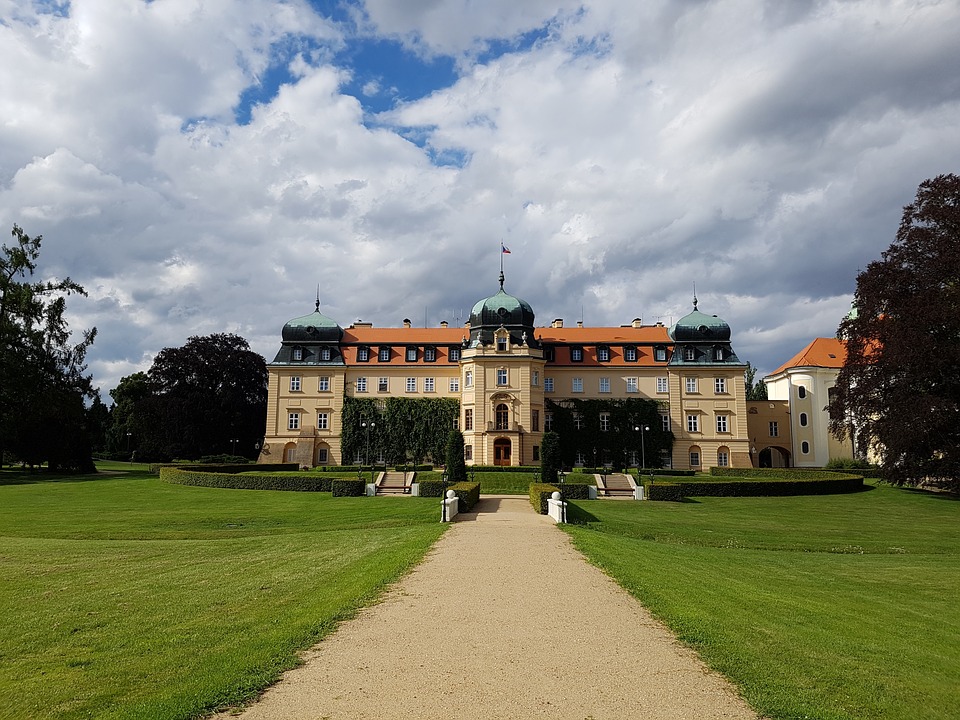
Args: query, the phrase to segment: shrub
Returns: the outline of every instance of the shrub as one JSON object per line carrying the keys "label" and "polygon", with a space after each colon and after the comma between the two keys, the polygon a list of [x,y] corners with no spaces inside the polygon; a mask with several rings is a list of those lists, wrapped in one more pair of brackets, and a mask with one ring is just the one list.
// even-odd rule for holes
{"label": "shrub", "polygon": [[448,490],[454,490],[459,501],[458,510],[461,512],[467,512],[479,502],[480,496],[480,483],[476,482],[460,482],[449,486]]}
{"label": "shrub", "polygon": [[230,474],[196,470],[192,468],[161,466],[158,471],[162,480],[172,483],[185,485],[232,489],[297,491],[306,492],[331,492],[331,478],[308,475],[271,475],[267,473],[261,474]]}
{"label": "shrub", "polygon": [[683,497],[681,486],[675,483],[670,482],[662,483],[645,483],[644,486],[646,495],[650,501],[667,501],[678,502],[682,501]]}
{"label": "shrub", "polygon": [[555,486],[561,492],[564,500],[584,500],[590,498],[590,488],[595,487],[594,485],[586,483],[565,483]]}
{"label": "shrub", "polygon": [[217,455],[209,455],[203,456],[197,461],[201,464],[249,464],[250,460],[243,456],[228,454],[219,454]]}
{"label": "shrub", "polygon": [[[445,487],[445,486],[442,480],[420,480],[419,485],[419,493],[421,497],[431,497],[438,498],[442,497]],[[449,484],[447,484],[445,489],[449,489]]]}
{"label": "shrub", "polygon": [[548,510],[548,506],[547,502],[553,492],[559,492],[560,488],[558,486],[542,483],[531,483],[529,490],[529,498],[532,505],[539,514],[547,514]]}
{"label": "shrub", "polygon": [[331,485],[332,497],[357,497],[364,496],[366,492],[366,484],[365,480],[359,479],[345,479],[340,478],[332,480]]}

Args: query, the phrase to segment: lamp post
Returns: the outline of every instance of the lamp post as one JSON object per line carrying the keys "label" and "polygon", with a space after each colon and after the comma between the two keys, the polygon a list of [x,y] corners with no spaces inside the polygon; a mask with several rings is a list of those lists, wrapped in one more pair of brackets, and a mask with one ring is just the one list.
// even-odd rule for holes
{"label": "lamp post", "polygon": [[238,442],[238,438],[233,438],[230,440],[231,444],[231,449],[232,447],[231,454],[235,456],[236,456],[236,447]]}
{"label": "lamp post", "polygon": [[645,432],[650,431],[650,427],[645,425],[635,426],[634,430],[640,432],[641,441],[642,459],[642,468],[646,468],[645,455]]}
{"label": "lamp post", "polygon": [[127,431],[126,435],[127,443],[127,451],[128,457],[130,460],[130,462],[132,462],[132,458],[130,455],[130,449],[131,437],[132,433]]}
{"label": "lamp post", "polygon": [[[375,422],[362,419],[361,426],[365,429],[366,439],[366,443],[365,464],[369,464],[370,460],[370,430],[375,427]],[[371,467],[371,483],[374,482],[372,465]]]}

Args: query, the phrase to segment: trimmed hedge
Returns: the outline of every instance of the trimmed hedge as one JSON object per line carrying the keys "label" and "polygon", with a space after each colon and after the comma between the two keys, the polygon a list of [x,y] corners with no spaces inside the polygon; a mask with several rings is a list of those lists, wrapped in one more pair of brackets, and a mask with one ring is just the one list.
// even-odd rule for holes
{"label": "trimmed hedge", "polygon": [[676,501],[684,497],[708,496],[719,497],[751,497],[837,494],[860,491],[863,486],[863,476],[858,474],[846,474],[830,471],[803,469],[727,468],[713,467],[710,475],[719,479],[713,480],[645,483],[645,489],[650,500],[661,500]]}
{"label": "trimmed hedge", "polygon": [[331,478],[305,475],[285,475],[281,476],[266,474],[226,474],[222,472],[199,471],[181,467],[161,466],[159,470],[160,478],[167,482],[184,485],[232,489],[293,491],[308,492],[331,492]]}
{"label": "trimmed hedge", "polygon": [[597,486],[585,483],[565,483],[567,482],[555,486],[562,494],[564,500],[585,500],[590,499],[589,489]]}
{"label": "trimmed hedge", "polygon": [[[419,480],[419,493],[420,497],[429,497],[438,498],[442,497],[444,489],[444,484],[442,480]],[[448,483],[445,489],[450,489],[451,485]]]}
{"label": "trimmed hedge", "polygon": [[529,490],[529,497],[531,504],[539,514],[547,514],[548,510],[548,506],[547,502],[551,496],[553,492],[559,492],[560,488],[554,485],[541,483],[531,483]]}
{"label": "trimmed hedge", "polygon": [[474,472],[478,473],[491,472],[520,473],[533,473],[540,470],[540,466],[483,466],[475,465],[473,466],[467,466],[467,473]]}
{"label": "trimmed hedge", "polygon": [[685,470],[662,468],[643,468],[641,471],[641,475],[648,476],[652,473],[655,476],[666,476],[689,477],[695,476],[697,471],[693,470]]}
{"label": "trimmed hedge", "polygon": [[652,484],[648,483],[644,485],[646,495],[650,501],[666,501],[679,502],[683,500],[683,495],[680,484],[668,482],[666,483],[658,483]]}
{"label": "trimmed hedge", "polygon": [[461,482],[449,485],[448,489],[454,491],[459,501],[458,508],[459,512],[468,512],[480,499],[480,483],[476,482]]}
{"label": "trimmed hedge", "polygon": [[360,497],[365,495],[366,491],[366,481],[364,480],[338,478],[333,480],[331,484],[332,497]]}

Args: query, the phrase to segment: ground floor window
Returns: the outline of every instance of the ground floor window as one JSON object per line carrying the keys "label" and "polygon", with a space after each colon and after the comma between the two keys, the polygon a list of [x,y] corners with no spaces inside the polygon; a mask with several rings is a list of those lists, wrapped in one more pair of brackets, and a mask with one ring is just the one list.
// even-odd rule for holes
{"label": "ground floor window", "polygon": [[328,448],[319,448],[317,454],[317,462],[319,465],[323,465],[327,464],[328,460],[329,454]]}
{"label": "ground floor window", "polygon": [[533,445],[533,459],[536,463],[540,461],[540,450],[539,446],[535,445],[534,447]]}
{"label": "ground floor window", "polygon": [[719,467],[725,467],[729,466],[729,455],[727,451],[722,449],[718,451],[717,459],[717,463]]}
{"label": "ground floor window", "polygon": [[464,445],[464,456],[465,460],[471,461],[473,458],[472,445]]}
{"label": "ground floor window", "polygon": [[700,466],[700,455],[699,451],[691,451],[689,454],[691,468],[695,468]]}

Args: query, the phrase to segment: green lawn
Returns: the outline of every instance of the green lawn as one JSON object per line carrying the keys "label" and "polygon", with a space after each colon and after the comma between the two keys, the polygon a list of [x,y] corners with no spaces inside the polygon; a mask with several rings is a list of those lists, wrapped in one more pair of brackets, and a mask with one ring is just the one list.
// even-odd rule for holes
{"label": "green lawn", "polygon": [[746,698],[761,714],[778,719],[914,720],[960,718],[960,501],[885,486],[854,494],[781,498],[703,498],[685,503],[578,502],[570,518],[587,524],[567,527],[578,548],[637,597],[712,666],[733,680]]}
{"label": "green lawn", "polygon": [[295,663],[297,650],[312,644],[417,562],[442,532],[434,500],[411,498],[332,498],[329,494],[222,490],[166,484],[134,467],[132,473],[51,482],[47,477],[0,472],[0,710],[0,718],[191,718],[220,705],[249,697]]}

